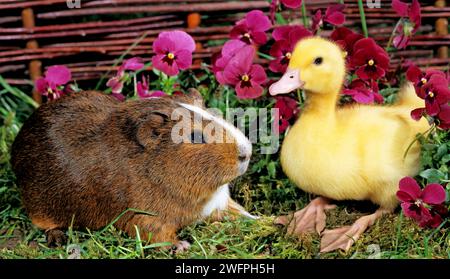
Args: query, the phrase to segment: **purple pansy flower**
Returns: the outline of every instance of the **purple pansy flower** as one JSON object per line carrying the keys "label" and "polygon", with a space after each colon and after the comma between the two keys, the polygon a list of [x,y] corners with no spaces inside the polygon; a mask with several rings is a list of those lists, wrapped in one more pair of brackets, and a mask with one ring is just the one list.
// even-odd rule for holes
{"label": "purple pansy flower", "polygon": [[264,88],[260,85],[266,82],[267,78],[265,71],[261,65],[253,64],[252,63],[255,52],[254,48],[251,46],[247,46],[238,51],[238,52],[228,63],[223,72],[223,76],[225,83],[234,86],[238,97],[242,99],[253,99],[261,96]]}
{"label": "purple pansy flower", "polygon": [[192,64],[192,54],[195,49],[195,42],[190,35],[183,31],[174,30],[176,31],[171,31],[161,32],[153,44],[153,50],[155,54],[152,58],[152,63],[155,68],[170,76],[178,75],[180,69],[181,70],[188,69]]}
{"label": "purple pansy flower", "polygon": [[35,83],[36,90],[42,95],[47,97],[50,100],[54,100],[59,98],[64,92],[64,85],[70,81],[72,77],[70,70],[65,66],[56,65],[48,67],[48,68],[43,78],[39,78]]}
{"label": "purple pansy flower", "polygon": [[258,10],[253,10],[246,14],[245,18],[237,22],[236,24],[230,32],[230,37],[233,39],[237,39],[241,40],[247,44],[253,44],[260,45],[265,44],[267,40],[266,31],[270,29],[271,23],[269,19],[262,11]]}

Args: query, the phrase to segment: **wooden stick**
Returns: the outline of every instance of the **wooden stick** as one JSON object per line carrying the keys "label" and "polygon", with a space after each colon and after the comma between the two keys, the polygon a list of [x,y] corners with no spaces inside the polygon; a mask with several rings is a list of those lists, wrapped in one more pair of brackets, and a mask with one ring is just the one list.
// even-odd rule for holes
{"label": "wooden stick", "polygon": [[110,14],[123,14],[146,13],[144,12],[153,13],[166,13],[189,12],[233,11],[242,10],[260,9],[269,8],[269,3],[266,1],[252,1],[250,2],[241,2],[201,3],[170,5],[156,5],[140,6],[95,8],[85,9],[75,9],[51,12],[38,14],[38,18],[54,19],[60,17],[67,17],[91,15]]}
{"label": "wooden stick", "polygon": [[[444,36],[448,35],[448,17],[437,18],[435,25],[436,31],[436,35],[444,35]],[[437,51],[437,56],[440,58],[448,58],[448,53],[449,49],[448,46],[440,46]],[[446,0],[437,0],[435,3],[436,8],[441,9],[445,9],[446,4]]]}
{"label": "wooden stick", "polygon": [[150,29],[156,28],[169,27],[182,26],[184,22],[182,21],[169,21],[167,22],[163,22],[147,24],[134,26],[124,27],[115,27],[94,29],[65,31],[53,32],[46,33],[30,34],[4,35],[0,35],[0,40],[24,40],[42,38],[52,38],[74,36],[83,36],[94,34],[108,33],[121,32],[126,32],[138,30],[143,30],[142,33]]}
{"label": "wooden stick", "polygon": [[[41,61],[35,59],[31,59],[29,66],[30,77],[33,82],[42,76],[42,72],[41,67],[42,66]],[[32,8],[27,8],[22,11],[22,16],[23,26],[26,28],[32,28],[35,26],[34,15]],[[28,41],[26,45],[27,49],[35,49],[40,48],[36,40]],[[33,89],[32,96],[34,100],[38,103],[42,103],[42,96],[38,93],[36,89]]]}
{"label": "wooden stick", "polygon": [[55,25],[37,26],[30,28],[4,28],[0,27],[0,33],[29,33],[48,32],[52,32],[61,30],[65,31],[74,29],[77,30],[85,28],[94,28],[98,29],[103,27],[126,26],[142,23],[154,22],[167,20],[176,18],[176,15],[165,15],[161,16],[156,16],[140,18],[133,19],[127,20],[101,21],[92,22],[84,23],[62,24]]}

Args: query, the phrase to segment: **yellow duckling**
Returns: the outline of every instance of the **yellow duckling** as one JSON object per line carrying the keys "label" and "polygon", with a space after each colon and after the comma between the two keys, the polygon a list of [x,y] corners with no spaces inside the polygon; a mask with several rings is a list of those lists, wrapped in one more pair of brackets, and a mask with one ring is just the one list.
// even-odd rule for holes
{"label": "yellow duckling", "polygon": [[[346,71],[343,51],[335,43],[319,37],[312,37],[301,40],[295,47],[287,71],[278,82],[272,84],[269,90],[271,95],[286,93],[301,87],[306,91],[306,103],[300,117],[287,134],[281,148],[281,163],[284,171],[290,179],[304,191],[318,195],[308,206],[294,214],[294,219],[289,222],[288,233],[300,234],[306,232],[317,231],[321,236],[321,253],[339,249],[348,250],[358,237],[384,213],[392,212],[398,204],[396,197],[399,180],[405,176],[415,176],[419,169],[420,146],[417,142],[411,147],[404,158],[405,153],[417,134],[425,132],[430,127],[425,119],[418,122],[411,119],[409,111],[420,106],[423,101],[416,96],[412,85],[408,84],[399,94],[399,100],[392,106],[358,105],[339,108],[337,104],[343,84]],[[353,225],[331,230],[325,230],[325,210],[333,208],[329,200],[369,200],[381,207],[373,214],[361,217]],[[278,217],[277,223],[286,224],[290,221],[286,216]]]}

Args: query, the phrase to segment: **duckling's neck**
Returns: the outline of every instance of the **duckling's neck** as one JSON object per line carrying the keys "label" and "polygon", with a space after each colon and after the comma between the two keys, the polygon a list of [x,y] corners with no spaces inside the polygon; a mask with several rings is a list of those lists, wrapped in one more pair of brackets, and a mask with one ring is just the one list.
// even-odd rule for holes
{"label": "duckling's neck", "polygon": [[306,102],[305,107],[302,113],[302,117],[313,117],[320,120],[324,121],[323,125],[327,123],[333,124],[335,119],[336,113],[336,107],[339,95],[339,91],[325,94],[306,92]]}

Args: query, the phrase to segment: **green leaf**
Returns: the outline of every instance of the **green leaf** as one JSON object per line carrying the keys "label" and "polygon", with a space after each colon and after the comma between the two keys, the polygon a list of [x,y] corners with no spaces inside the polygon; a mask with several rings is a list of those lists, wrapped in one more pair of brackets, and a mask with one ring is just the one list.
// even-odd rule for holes
{"label": "green leaf", "polygon": [[276,177],[276,163],[274,161],[270,162],[267,166],[267,169],[270,177]]}
{"label": "green leaf", "polygon": [[448,154],[444,155],[441,159],[441,160],[444,164],[450,161],[450,154]]}
{"label": "green leaf", "polygon": [[448,151],[447,146],[446,144],[441,144],[438,148],[437,152],[435,156],[435,159],[438,160],[442,157],[447,154],[448,156],[447,151]]}
{"label": "green leaf", "polygon": [[422,171],[420,174],[420,176],[428,180],[428,183],[440,183],[440,181],[445,179],[446,178],[444,173],[436,169],[429,169]]}

